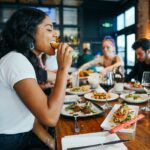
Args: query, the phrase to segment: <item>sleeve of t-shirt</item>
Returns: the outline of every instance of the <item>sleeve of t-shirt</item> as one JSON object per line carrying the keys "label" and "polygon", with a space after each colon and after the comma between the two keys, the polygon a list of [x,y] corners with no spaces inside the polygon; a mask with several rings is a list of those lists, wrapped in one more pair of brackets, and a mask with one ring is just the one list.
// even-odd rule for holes
{"label": "sleeve of t-shirt", "polygon": [[8,70],[6,70],[7,80],[6,80],[11,88],[13,88],[15,84],[16,83],[21,80],[29,78],[32,78],[36,80],[36,77],[34,69],[32,65],[28,60],[26,57],[21,54],[17,53],[14,53],[10,58],[5,65],[7,65],[4,67]]}

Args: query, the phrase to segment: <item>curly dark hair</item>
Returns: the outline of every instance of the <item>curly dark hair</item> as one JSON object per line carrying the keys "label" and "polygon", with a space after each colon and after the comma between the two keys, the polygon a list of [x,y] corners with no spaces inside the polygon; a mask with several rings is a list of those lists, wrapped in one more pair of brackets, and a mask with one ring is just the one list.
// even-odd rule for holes
{"label": "curly dark hair", "polygon": [[148,51],[146,50],[150,49],[150,40],[149,40],[145,38],[142,38],[138,40],[132,45],[132,47],[135,51],[137,48],[141,48],[145,51]]}
{"label": "curly dark hair", "polygon": [[10,17],[10,18],[6,23],[4,28],[0,36],[0,58],[12,51],[15,51],[21,53],[26,57],[28,58],[28,59],[32,64],[35,69],[37,78],[39,82],[44,82],[41,76],[41,75],[43,71],[39,66],[39,63],[37,58],[30,48],[32,42],[32,46],[35,42],[35,35],[37,28],[38,25],[44,20],[47,15],[43,12],[40,10],[35,9],[31,8],[23,8],[18,10]]}

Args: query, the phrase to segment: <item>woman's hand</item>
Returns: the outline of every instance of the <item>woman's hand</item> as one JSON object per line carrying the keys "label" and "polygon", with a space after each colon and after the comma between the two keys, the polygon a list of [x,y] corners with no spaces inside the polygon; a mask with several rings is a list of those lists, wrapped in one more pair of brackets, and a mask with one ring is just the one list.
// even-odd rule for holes
{"label": "woman's hand", "polygon": [[58,69],[58,70],[61,69],[59,70],[63,69],[67,69],[67,71],[70,67],[72,62],[72,53],[73,49],[69,46],[67,44],[61,43],[58,48],[57,55]]}

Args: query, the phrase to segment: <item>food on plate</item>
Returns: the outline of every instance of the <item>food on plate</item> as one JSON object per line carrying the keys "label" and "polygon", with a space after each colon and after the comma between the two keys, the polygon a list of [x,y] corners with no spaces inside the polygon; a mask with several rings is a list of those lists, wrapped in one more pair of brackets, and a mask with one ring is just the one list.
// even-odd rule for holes
{"label": "food on plate", "polygon": [[124,122],[132,119],[134,114],[134,111],[131,110],[127,104],[122,104],[114,113],[112,117],[112,121],[115,123],[123,123]]}
{"label": "food on plate", "polygon": [[74,92],[86,92],[90,90],[90,86],[86,85],[84,86],[77,87],[71,88],[71,90],[69,91]]}
{"label": "food on plate", "polygon": [[94,91],[93,93],[92,91],[92,95],[91,98],[98,99],[106,99],[111,98],[110,94],[108,93],[102,92],[98,92]]}
{"label": "food on plate", "polygon": [[125,96],[125,99],[130,99],[137,100],[141,100],[142,98],[140,95],[136,94],[129,94]]}
{"label": "food on plate", "polygon": [[73,103],[69,105],[65,108],[65,110],[70,112],[70,114],[74,114],[78,112],[85,114],[96,113],[96,111],[92,109],[92,103],[91,102],[81,103],[76,102],[78,103]]}
{"label": "food on plate", "polygon": [[114,133],[121,129],[129,126],[139,120],[144,118],[145,116],[143,114],[139,114],[141,115],[136,116],[130,120],[127,121],[121,124],[114,127],[109,131],[112,133]]}
{"label": "food on plate", "polygon": [[57,49],[59,45],[60,44],[56,42],[54,41],[50,43],[52,48]]}
{"label": "food on plate", "polygon": [[88,75],[94,72],[91,70],[81,70],[79,73],[80,78],[81,77],[83,77],[90,76]]}
{"label": "food on plate", "polygon": [[142,88],[142,85],[138,82],[129,82],[130,87],[133,88]]}

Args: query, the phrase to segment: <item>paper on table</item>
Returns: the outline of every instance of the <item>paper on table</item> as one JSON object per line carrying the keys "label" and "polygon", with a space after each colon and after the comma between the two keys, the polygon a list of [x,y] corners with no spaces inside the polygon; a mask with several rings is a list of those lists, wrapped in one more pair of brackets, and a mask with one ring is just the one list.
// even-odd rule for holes
{"label": "paper on table", "polygon": [[[67,150],[67,148],[71,148],[79,146],[86,146],[94,144],[98,144],[111,141],[118,140],[119,140],[119,137],[115,134],[111,134],[107,132],[98,132],[96,133],[83,134],[68,136],[64,136],[66,137],[62,138],[62,150]],[[107,145],[101,147],[103,150],[127,150],[127,147],[122,143],[117,143],[119,144]],[[91,150],[100,150],[100,147],[99,146],[95,146],[97,147],[84,148],[84,149]]]}

